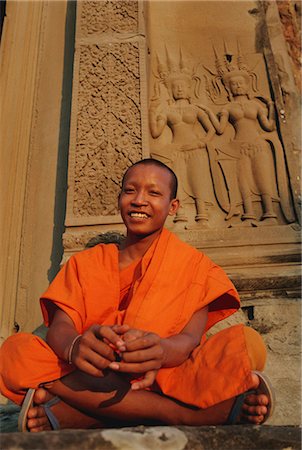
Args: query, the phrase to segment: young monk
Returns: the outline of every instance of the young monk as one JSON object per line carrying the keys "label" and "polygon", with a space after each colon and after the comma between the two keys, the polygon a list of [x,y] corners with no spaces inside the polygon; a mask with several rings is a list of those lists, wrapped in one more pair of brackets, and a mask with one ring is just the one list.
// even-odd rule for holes
{"label": "young monk", "polygon": [[49,329],[45,342],[37,336],[21,333],[10,337],[2,347],[1,389],[4,395],[22,406],[18,428],[34,432],[62,428],[88,428],[142,424],[211,425],[229,423],[244,423],[261,424],[270,416],[273,406],[273,396],[268,382],[262,373],[266,357],[266,350],[260,335],[252,329],[239,325],[225,329],[207,340],[204,333],[213,325],[239,309],[238,293],[224,272],[202,253],[182,242],[164,227],[167,216],[175,214],[178,208],[176,176],[168,167],[156,160],[146,159],[131,166],[125,174],[119,199],[119,208],[128,233],[122,245],[101,244],[72,256],[40,299],[45,322]]}

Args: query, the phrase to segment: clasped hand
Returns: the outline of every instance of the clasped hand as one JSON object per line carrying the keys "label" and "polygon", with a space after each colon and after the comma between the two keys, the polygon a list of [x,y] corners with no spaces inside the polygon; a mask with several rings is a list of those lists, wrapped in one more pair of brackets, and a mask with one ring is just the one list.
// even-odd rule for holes
{"label": "clasped hand", "polygon": [[101,326],[97,325],[93,325],[86,331],[80,339],[76,342],[72,357],[72,361],[75,366],[81,370],[93,376],[101,376],[104,369],[111,369],[115,371],[131,374],[137,378],[142,377],[138,380],[133,382],[131,386],[133,390],[142,389],[151,386],[155,380],[157,371],[162,367],[165,359],[165,353],[162,344],[162,340],[157,334],[136,329],[132,329],[127,325]]}

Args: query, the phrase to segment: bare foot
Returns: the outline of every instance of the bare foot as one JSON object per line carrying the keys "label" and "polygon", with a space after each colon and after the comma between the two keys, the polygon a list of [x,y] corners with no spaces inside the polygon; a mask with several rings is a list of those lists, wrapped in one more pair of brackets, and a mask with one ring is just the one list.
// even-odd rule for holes
{"label": "bare foot", "polygon": [[[256,424],[262,424],[268,412],[269,404],[269,400],[268,396],[256,391],[260,385],[260,379],[256,373],[252,373],[252,382],[249,390],[255,390],[255,394],[248,395],[245,399],[241,409],[235,419],[235,424],[241,424],[245,423]],[[191,410],[186,409],[182,417],[182,424],[194,426],[207,425],[222,425],[228,423],[230,413],[237,398],[232,398],[227,400],[226,400],[205,409]]]}
{"label": "bare foot", "polygon": [[48,431],[52,429],[44,409],[41,405],[47,402],[54,397],[44,389],[39,387],[36,391],[33,398],[34,404],[29,410],[27,416],[28,420],[27,421],[27,427],[30,432]]}
{"label": "bare foot", "polygon": [[245,400],[242,407],[242,411],[240,423],[242,422],[246,423],[259,424],[263,423],[264,419],[268,412],[269,403],[269,399],[267,395],[263,394],[257,393],[257,390],[260,384],[260,378],[256,373],[252,373],[252,385],[250,389],[256,391],[256,393],[248,395]]}
{"label": "bare foot", "polygon": [[[61,428],[92,428],[96,426],[101,427],[101,423],[95,419],[85,415],[79,411],[73,408],[62,401],[60,401],[52,406],[51,405],[51,410],[57,419]],[[42,387],[36,390],[33,398],[34,406],[29,409],[27,417],[28,418],[27,427],[30,432],[39,432],[52,430],[52,427],[47,416],[43,405],[55,397]]]}

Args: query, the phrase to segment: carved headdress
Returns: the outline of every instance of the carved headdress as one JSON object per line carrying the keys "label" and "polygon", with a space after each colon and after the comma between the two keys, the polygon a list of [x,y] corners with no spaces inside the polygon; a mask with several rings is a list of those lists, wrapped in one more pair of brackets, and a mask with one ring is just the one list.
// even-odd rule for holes
{"label": "carved headdress", "polygon": [[159,82],[165,85],[171,97],[172,97],[172,83],[177,80],[185,80],[190,86],[194,80],[195,84],[194,96],[198,97],[200,79],[195,73],[194,69],[190,70],[186,65],[182,54],[182,50],[180,49],[179,57],[177,62],[173,59],[171,57],[166,47],[166,59],[165,63],[161,62],[157,54],[156,56],[157,62],[157,71],[158,75],[155,75]]}
{"label": "carved headdress", "polygon": [[222,86],[226,90],[229,98],[233,97],[232,96],[229,85],[231,79],[236,76],[242,76],[250,85],[251,89],[255,92],[257,92],[257,76],[248,66],[242,54],[240,46],[238,41],[237,46],[237,56],[235,57],[227,48],[226,42],[224,45],[224,54],[220,58],[213,44],[213,49],[215,57],[215,63],[216,73],[204,66],[204,67],[213,77],[211,81],[206,77],[206,87],[208,95],[214,103],[219,104],[219,98],[222,97]]}

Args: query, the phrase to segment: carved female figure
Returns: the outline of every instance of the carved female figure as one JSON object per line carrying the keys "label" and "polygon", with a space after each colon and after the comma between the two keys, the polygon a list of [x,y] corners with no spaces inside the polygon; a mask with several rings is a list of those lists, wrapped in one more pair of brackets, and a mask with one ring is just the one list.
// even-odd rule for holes
{"label": "carved female figure", "polygon": [[[194,199],[196,211],[195,219],[197,228],[207,226],[208,222],[207,206],[211,203],[212,182],[211,181],[206,143],[216,133],[210,121],[208,115],[198,106],[192,103],[190,93],[192,88],[193,76],[183,66],[181,57],[178,69],[172,65],[161,72],[161,78],[168,91],[170,98],[168,102],[160,99],[158,94],[151,100],[150,113],[150,130],[153,138],[159,138],[167,126],[172,132],[171,142],[165,144],[165,152],[173,169],[179,177],[180,185],[178,195],[183,205],[186,198],[190,197]],[[183,207],[178,213],[175,220],[184,222],[188,220]]]}
{"label": "carved female figure", "polygon": [[281,144],[275,135],[270,136],[275,129],[274,110],[274,103],[261,97],[250,98],[249,94],[251,79],[250,73],[239,64],[239,68],[226,71],[221,75],[221,80],[229,95],[229,101],[217,116],[210,109],[202,107],[207,113],[214,127],[218,134],[223,134],[229,122],[233,126],[235,134],[233,140],[216,148],[216,160],[221,168],[227,185],[229,197],[229,205],[227,219],[240,213],[238,206],[243,203],[243,213],[241,217],[245,224],[257,226],[259,219],[255,206],[256,201],[261,202],[262,211],[260,220],[267,224],[277,223],[277,215],[273,206],[273,202],[280,202],[285,216],[289,222],[291,214],[287,189],[285,166]]}

